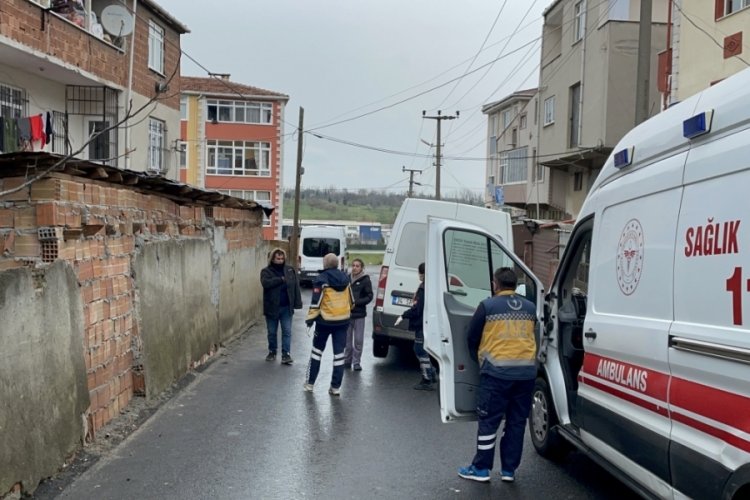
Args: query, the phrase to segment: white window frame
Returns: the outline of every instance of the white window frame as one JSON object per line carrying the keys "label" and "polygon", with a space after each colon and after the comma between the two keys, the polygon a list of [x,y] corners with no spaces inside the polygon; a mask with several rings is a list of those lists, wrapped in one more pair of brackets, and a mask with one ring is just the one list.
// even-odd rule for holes
{"label": "white window frame", "polygon": [[528,121],[526,112],[519,117],[519,129],[522,130],[527,128],[527,121]]}
{"label": "white window frame", "polygon": [[549,97],[544,100],[544,109],[543,126],[553,125],[555,121],[555,95]]}
{"label": "white window frame", "polygon": [[502,115],[502,128],[503,126],[502,132],[504,132],[510,125],[512,121],[512,111],[511,109],[507,109],[501,113]]}
{"label": "white window frame", "polygon": [[[86,159],[93,161],[100,161],[111,160],[112,153],[109,141],[110,139],[110,132],[108,131],[98,135],[96,137],[92,137],[96,132],[96,130],[100,125],[106,128],[111,126],[110,122],[101,119],[101,117],[84,117],[84,132],[86,139]],[[95,153],[98,144],[105,150],[102,158],[95,154]]]}
{"label": "white window frame", "polygon": [[149,139],[148,170],[154,172],[163,172],[165,168],[165,162],[166,160],[165,153],[167,141],[166,136],[167,129],[164,121],[153,117],[149,117],[149,130],[148,128]]}
{"label": "white window frame", "polygon": [[528,147],[524,147],[518,148],[501,153],[500,158],[500,164],[502,168],[502,185],[524,183],[528,182]]}
{"label": "white window frame", "polygon": [[[208,120],[227,123],[241,123],[261,125],[273,125],[273,102],[247,101],[236,101],[228,100],[208,99],[206,102]],[[214,108],[212,117],[212,107]]]}
{"label": "white window frame", "polygon": [[[251,200],[255,201],[272,203],[272,192],[268,190],[217,190],[221,193],[231,196],[246,200]],[[264,213],[263,216],[263,227],[271,227],[271,218]]]}
{"label": "white window frame", "polygon": [[[271,177],[271,163],[270,159],[271,147],[271,142],[247,141],[229,141],[207,140],[207,154],[206,175],[265,177]],[[250,158],[247,153],[252,151],[256,164],[256,168],[252,168],[245,162]],[[220,162],[223,160],[229,160],[228,164]]]}
{"label": "white window frame", "polygon": [[574,44],[581,40],[585,35],[585,13],[583,9],[583,0],[581,0],[574,5],[574,32],[573,34],[574,38],[573,42]]}
{"label": "white window frame", "polygon": [[165,38],[165,32],[164,28],[156,23],[152,20],[149,20],[148,49],[148,68],[164,76],[164,60],[165,50],[164,46]]}
{"label": "white window frame", "polygon": [[27,115],[27,101],[26,92],[24,89],[1,83],[0,84],[0,116],[14,118],[19,118]]}
{"label": "white window frame", "polygon": [[181,96],[180,99],[180,116],[181,120],[187,120],[188,118],[188,107],[189,105],[187,96]]}
{"label": "white window frame", "polygon": [[[725,0],[724,7],[724,15],[729,15],[744,9],[750,7],[750,0]],[[737,3],[736,9],[733,7],[732,3]]]}
{"label": "white window frame", "polygon": [[184,169],[188,168],[189,157],[188,156],[188,143],[185,141],[177,141],[178,151],[178,160],[180,169]]}

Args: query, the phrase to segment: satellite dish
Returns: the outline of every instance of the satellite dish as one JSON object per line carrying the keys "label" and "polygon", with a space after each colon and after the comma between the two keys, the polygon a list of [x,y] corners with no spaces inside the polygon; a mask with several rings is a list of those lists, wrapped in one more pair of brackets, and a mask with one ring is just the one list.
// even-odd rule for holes
{"label": "satellite dish", "polygon": [[114,4],[106,7],[102,10],[100,22],[106,32],[118,38],[131,34],[134,27],[133,17],[125,7],[121,5]]}

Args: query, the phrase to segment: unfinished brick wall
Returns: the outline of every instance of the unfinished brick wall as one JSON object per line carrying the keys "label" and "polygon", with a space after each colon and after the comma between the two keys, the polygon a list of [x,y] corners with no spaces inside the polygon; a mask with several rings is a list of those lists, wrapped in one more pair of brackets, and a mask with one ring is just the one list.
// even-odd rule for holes
{"label": "unfinished brick wall", "polygon": [[[88,414],[90,432],[94,432],[116,416],[136,394],[143,394],[145,390],[137,359],[140,353],[139,328],[134,309],[135,282],[131,272],[132,260],[143,242],[188,238],[213,239],[213,228],[223,225],[227,251],[255,247],[261,240],[261,215],[259,210],[245,210],[220,207],[185,206],[160,196],[136,191],[131,187],[62,174],[51,175],[18,192],[0,198],[0,241],[2,245],[0,271],[15,267],[28,266],[41,271],[52,262],[62,260],[70,263],[76,273],[82,298],[85,330],[83,346],[91,404]],[[18,186],[23,182],[22,178],[0,178],[0,191]]]}

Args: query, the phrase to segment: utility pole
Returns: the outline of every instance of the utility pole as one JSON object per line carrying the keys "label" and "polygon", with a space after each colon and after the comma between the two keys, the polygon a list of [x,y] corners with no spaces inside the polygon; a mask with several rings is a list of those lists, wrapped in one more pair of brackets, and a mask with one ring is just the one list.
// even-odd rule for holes
{"label": "utility pole", "polygon": [[437,134],[436,157],[436,193],[435,198],[439,201],[441,198],[440,188],[441,180],[441,122],[444,120],[452,120],[458,118],[460,111],[456,111],[456,116],[446,115],[442,115],[440,110],[437,111],[437,115],[433,116],[426,116],[426,111],[423,109],[423,118],[436,120],[437,124]]}
{"label": "utility pole", "polygon": [[648,119],[649,111],[650,70],[651,56],[652,7],[652,0],[641,0],[640,11],[639,42],[638,48],[637,71],[636,99],[635,116],[635,126]]}
{"label": "utility pole", "polygon": [[295,200],[292,235],[290,241],[290,252],[291,265],[296,268],[297,264],[298,250],[299,224],[299,215],[301,184],[301,178],[304,172],[302,165],[303,141],[303,132],[304,108],[300,107],[299,112],[298,139],[295,190]]}
{"label": "utility pole", "polygon": [[421,186],[420,182],[416,182],[412,179],[414,179],[414,173],[420,173],[421,175],[422,170],[410,169],[406,169],[406,167],[402,165],[402,172],[406,172],[406,171],[410,172],[409,187],[409,189],[407,197],[411,198],[413,195],[413,185],[415,184]]}

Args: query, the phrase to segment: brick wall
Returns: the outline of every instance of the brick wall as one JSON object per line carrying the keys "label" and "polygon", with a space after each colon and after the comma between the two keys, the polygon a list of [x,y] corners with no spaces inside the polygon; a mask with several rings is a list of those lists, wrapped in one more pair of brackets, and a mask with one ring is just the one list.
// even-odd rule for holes
{"label": "brick wall", "polygon": [[[59,259],[72,265],[78,281],[83,304],[84,330],[84,354],[91,405],[87,413],[90,431],[94,432],[116,416],[136,394],[146,393],[139,363],[139,325],[134,311],[135,285],[131,264],[141,245],[147,242],[186,239],[213,239],[216,226],[222,226],[227,251],[256,247],[261,239],[261,216],[259,211],[180,205],[164,197],[136,191],[127,187],[63,174],[51,175],[18,192],[0,198],[0,270],[25,266],[40,270]],[[23,178],[0,178],[0,191],[19,186]]]}
{"label": "brick wall", "polygon": [[[48,54],[117,86],[126,87],[129,67],[129,40],[126,51],[121,51],[65,20],[52,13],[45,13],[41,7],[26,0],[1,0],[0,5],[0,34],[41,53]],[[173,109],[179,109],[179,87],[180,35],[168,24],[158,18],[143,5],[137,12],[135,33],[136,39],[134,61],[133,88],[135,92],[147,97],[153,96],[155,82],[165,82],[177,68],[175,77],[169,84],[169,97],[160,101]],[[165,75],[159,75],[148,68],[148,19],[154,19],[165,31]]]}

